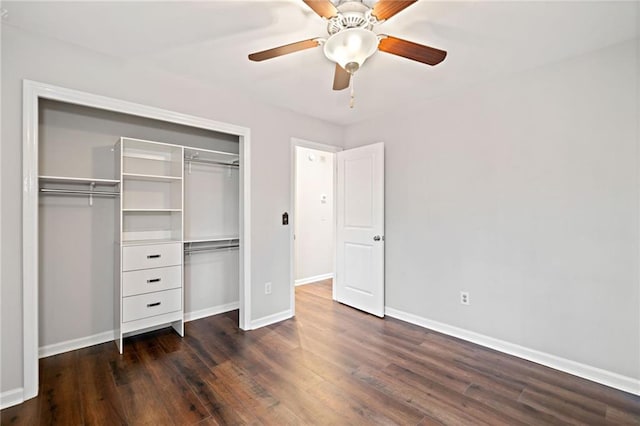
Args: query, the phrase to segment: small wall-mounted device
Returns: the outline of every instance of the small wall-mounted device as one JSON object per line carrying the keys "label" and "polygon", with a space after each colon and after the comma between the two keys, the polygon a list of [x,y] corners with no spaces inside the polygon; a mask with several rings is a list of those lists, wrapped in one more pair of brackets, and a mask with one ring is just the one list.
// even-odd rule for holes
{"label": "small wall-mounted device", "polygon": [[282,225],[288,225],[289,223],[289,216],[287,212],[284,212],[282,215]]}

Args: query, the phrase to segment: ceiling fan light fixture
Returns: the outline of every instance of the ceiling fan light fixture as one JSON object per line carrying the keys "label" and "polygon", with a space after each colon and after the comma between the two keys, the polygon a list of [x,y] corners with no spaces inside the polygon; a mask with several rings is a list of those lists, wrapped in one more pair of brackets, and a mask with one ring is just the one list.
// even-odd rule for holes
{"label": "ceiling fan light fixture", "polygon": [[332,35],[324,44],[324,52],[326,57],[330,60],[336,63],[349,72],[352,73],[359,69],[368,58],[375,53],[378,47],[379,40],[376,34],[370,30],[362,28],[346,29]]}

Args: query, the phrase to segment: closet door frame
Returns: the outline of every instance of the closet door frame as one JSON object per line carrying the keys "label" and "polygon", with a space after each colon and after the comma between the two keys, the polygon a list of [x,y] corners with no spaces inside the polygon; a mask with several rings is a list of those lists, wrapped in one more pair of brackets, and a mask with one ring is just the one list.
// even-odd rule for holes
{"label": "closet door frame", "polygon": [[240,251],[239,327],[245,331],[251,328],[251,247],[250,160],[250,128],[216,121],[149,106],[28,80],[23,80],[23,221],[22,229],[23,315],[23,401],[37,396],[39,383],[38,370],[38,311],[39,307],[38,294],[38,212],[39,172],[38,168],[39,100],[45,99],[110,111],[234,135],[239,137],[240,167],[239,225]]}

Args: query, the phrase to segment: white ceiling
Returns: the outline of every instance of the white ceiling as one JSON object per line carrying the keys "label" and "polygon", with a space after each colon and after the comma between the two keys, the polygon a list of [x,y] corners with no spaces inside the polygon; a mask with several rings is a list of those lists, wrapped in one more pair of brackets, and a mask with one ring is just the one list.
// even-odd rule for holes
{"label": "white ceiling", "polygon": [[477,83],[561,60],[637,37],[638,2],[590,1],[552,2],[420,1],[377,27],[376,31],[446,50],[449,56],[439,66],[432,67],[381,52],[375,53],[355,76],[356,108],[348,109],[348,90],[337,92],[331,90],[334,66],[324,56],[320,47],[258,63],[249,61],[246,54],[296,41],[326,35],[326,23],[299,0],[249,1],[229,0],[201,2],[2,2],[8,13],[5,23],[102,53],[132,61],[138,61],[216,86],[223,86],[245,92],[254,98],[338,124],[349,124],[378,116],[386,112],[409,109],[426,99],[463,89]]}

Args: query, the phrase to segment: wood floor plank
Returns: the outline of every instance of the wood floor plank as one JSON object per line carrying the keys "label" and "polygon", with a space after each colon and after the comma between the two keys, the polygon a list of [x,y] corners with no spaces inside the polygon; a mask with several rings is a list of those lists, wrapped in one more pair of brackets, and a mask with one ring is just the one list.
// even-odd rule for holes
{"label": "wood floor plank", "polygon": [[178,354],[174,353],[170,354],[170,364],[172,369],[183,377],[190,387],[192,391],[214,419],[222,424],[241,424],[250,423],[256,419],[252,416],[247,418],[242,416],[237,409],[240,405],[239,401],[232,395],[228,391],[225,387],[217,386],[219,385],[217,376],[210,370],[206,366],[195,353],[187,352],[183,354]]}
{"label": "wood floor plank", "polygon": [[35,425],[39,424],[39,414],[40,398],[33,398],[19,405],[7,408],[0,412],[0,425],[25,426]]}
{"label": "wood floor plank", "polygon": [[75,367],[78,360],[78,352],[68,352],[55,359],[46,359],[42,362],[47,366],[43,368],[42,386],[40,390],[42,396],[39,409],[39,421],[43,424],[84,424],[82,413],[80,396],[78,391],[79,385],[77,370]]}
{"label": "wood floor plank", "polygon": [[198,423],[197,422],[197,426],[219,426],[223,424],[221,423],[219,423],[215,418],[211,417],[210,417],[206,419],[205,419]]}
{"label": "wood floor plank", "polygon": [[607,423],[611,425],[625,425],[636,426],[640,425],[640,416],[631,412],[626,411],[618,409],[614,407],[608,406],[605,418]]}
{"label": "wood floor plank", "polygon": [[445,424],[434,419],[428,416],[426,416],[416,425],[419,426],[441,426],[445,425]]}
{"label": "wood floor plank", "polygon": [[283,425],[302,424],[301,420],[293,411],[283,404],[256,381],[252,377],[248,372],[230,362],[227,362],[216,367],[214,371],[221,381],[237,395],[242,402],[243,406],[253,413],[260,421]]}
{"label": "wood floor plank", "polygon": [[[287,406],[291,408],[301,420],[303,424],[338,424],[341,418],[341,414],[328,409],[315,397],[308,390],[317,388],[324,381],[318,377],[310,386],[302,380],[297,380],[272,371],[265,371],[253,377],[257,382],[275,396],[281,401],[286,401]],[[298,368],[297,371],[301,371],[306,370],[306,368]]]}
{"label": "wood floor plank", "polygon": [[153,387],[151,383],[143,380],[139,380],[118,386],[119,398],[125,409],[127,424],[154,425],[172,425],[176,424],[172,415],[163,402],[159,390]]}
{"label": "wood floor plank", "polygon": [[570,424],[552,415],[529,406],[518,401],[510,397],[506,397],[501,394],[474,384],[466,390],[465,395],[477,401],[502,412],[508,416],[513,418],[526,424],[535,425],[566,425]]}
{"label": "wood floor plank", "polygon": [[339,414],[340,420],[336,423],[330,422],[327,424],[371,425],[373,424],[380,425],[384,425],[393,424],[386,418],[378,407],[363,405],[352,398],[347,391],[332,383],[324,381],[317,386],[308,390],[309,394],[322,404],[329,411]]}
{"label": "wood floor plank", "polygon": [[149,375],[151,384],[156,391],[158,397],[166,408],[168,412],[186,424],[195,424],[211,416],[180,373],[171,369],[170,362],[171,354],[166,353],[153,334],[147,334],[143,340],[139,340],[133,344],[133,348]]}
{"label": "wood floor plank", "polygon": [[107,364],[116,355],[109,351],[102,350],[95,352],[80,350],[76,366],[78,374],[79,395],[84,423],[88,425],[127,425],[125,410],[118,396],[118,391],[110,371],[100,367]]}
{"label": "wood floor plank", "polygon": [[222,380],[208,378],[198,384],[198,394],[200,399],[208,406],[213,418],[221,424],[228,425],[257,425],[262,424],[253,413],[243,405],[239,395],[235,394]]}
{"label": "wood floor plank", "polygon": [[449,405],[452,409],[463,410],[467,414],[471,415],[478,421],[482,421],[492,424],[499,424],[510,425],[523,424],[516,419],[499,410],[473,400],[465,395],[465,392],[459,392],[451,389],[437,380],[432,380],[403,367],[393,365],[386,369],[383,373],[407,385],[424,392],[430,397],[430,401],[438,400]]}
{"label": "wood floor plank", "polygon": [[364,408],[369,404],[373,406],[384,407],[384,412],[377,416],[382,419],[387,419],[393,423],[400,424],[416,424],[424,417],[424,413],[405,403],[402,399],[392,398],[374,387],[366,386],[362,381],[358,380],[356,370],[350,373],[345,373],[343,370],[337,369],[331,364],[312,354],[306,354],[304,361],[308,368],[312,370],[330,384],[340,389],[349,396],[355,402]]}
{"label": "wood floor plank", "polygon": [[518,401],[535,409],[552,415],[571,424],[601,424],[605,423],[606,407],[598,406],[595,412],[588,407],[582,404],[577,404],[573,401],[569,401],[558,398],[555,394],[539,390],[527,388],[523,392]]}
{"label": "wood floor plank", "polygon": [[184,379],[178,376],[171,377],[171,384],[160,387],[158,390],[160,398],[170,414],[175,418],[180,419],[180,424],[193,424],[198,423],[207,418],[211,417],[211,415]]}
{"label": "wood floor plank", "polygon": [[111,372],[117,386],[121,386],[136,381],[144,380],[148,379],[144,368],[136,352],[132,350],[127,350],[120,357],[114,358],[109,361]]}
{"label": "wood floor plank", "polygon": [[420,389],[405,383],[390,375],[377,370],[372,370],[362,367],[355,374],[358,379],[379,390],[390,396],[401,396],[406,403],[421,411],[429,418],[448,425],[460,425],[464,424],[485,425],[491,424],[481,419],[474,418],[472,414],[468,414],[465,410],[458,409],[448,402],[435,397],[434,393],[427,389]]}
{"label": "wood floor plank", "polygon": [[169,328],[127,338],[122,356],[112,342],[40,359],[40,392],[38,397],[0,412],[1,425],[287,425],[344,425],[520,425],[640,425],[640,396],[629,394],[486,348],[394,319],[380,319],[333,301],[330,280],[296,288],[296,318],[251,331],[238,330],[238,310],[186,323],[184,339]]}

